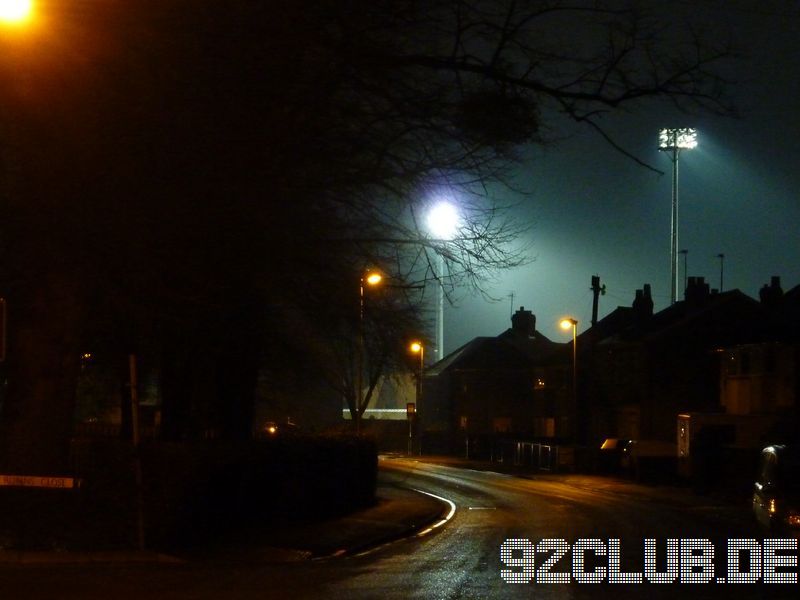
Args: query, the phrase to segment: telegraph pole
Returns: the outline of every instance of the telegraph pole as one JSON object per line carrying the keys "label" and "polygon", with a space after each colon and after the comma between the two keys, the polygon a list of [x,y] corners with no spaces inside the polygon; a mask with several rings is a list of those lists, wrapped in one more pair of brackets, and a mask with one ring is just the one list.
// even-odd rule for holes
{"label": "telegraph pole", "polygon": [[600,285],[600,276],[591,276],[591,290],[593,293],[593,300],[591,324],[593,326],[597,324],[598,315],[599,295],[605,295],[606,291],[606,285]]}

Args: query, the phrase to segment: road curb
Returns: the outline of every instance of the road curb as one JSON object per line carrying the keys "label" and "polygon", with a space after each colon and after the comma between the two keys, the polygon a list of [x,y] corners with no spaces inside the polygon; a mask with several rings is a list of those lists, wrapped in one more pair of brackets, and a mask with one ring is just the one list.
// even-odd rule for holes
{"label": "road curb", "polygon": [[334,558],[356,557],[369,554],[389,545],[424,534],[430,533],[433,529],[446,521],[445,516],[454,511],[442,498],[413,488],[399,488],[428,498],[432,497],[440,505],[440,509],[435,512],[430,512],[401,531],[375,538],[365,542],[352,545],[346,548],[342,548],[328,554],[317,556],[312,556],[312,560],[326,560]]}

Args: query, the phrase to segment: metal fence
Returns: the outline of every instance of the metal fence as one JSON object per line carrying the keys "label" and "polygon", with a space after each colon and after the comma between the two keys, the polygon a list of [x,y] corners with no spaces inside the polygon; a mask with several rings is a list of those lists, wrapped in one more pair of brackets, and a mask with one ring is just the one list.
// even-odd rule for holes
{"label": "metal fence", "polygon": [[569,466],[569,459],[573,449],[557,445],[524,441],[503,440],[495,442],[491,458],[493,462],[505,463],[517,467],[543,471],[557,471]]}

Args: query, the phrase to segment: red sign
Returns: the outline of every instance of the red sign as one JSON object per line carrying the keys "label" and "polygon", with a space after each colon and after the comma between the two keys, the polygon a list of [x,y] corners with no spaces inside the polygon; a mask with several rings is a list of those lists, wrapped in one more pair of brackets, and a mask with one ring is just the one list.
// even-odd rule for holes
{"label": "red sign", "polygon": [[45,488],[68,489],[74,489],[80,487],[80,480],[69,477],[51,477],[35,476],[13,475],[0,475],[0,487],[32,487]]}

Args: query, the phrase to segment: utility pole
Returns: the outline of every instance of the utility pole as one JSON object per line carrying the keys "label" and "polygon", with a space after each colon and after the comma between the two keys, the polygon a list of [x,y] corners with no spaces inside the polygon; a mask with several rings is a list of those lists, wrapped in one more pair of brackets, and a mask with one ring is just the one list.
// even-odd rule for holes
{"label": "utility pole", "polygon": [[605,295],[606,291],[606,285],[600,285],[600,276],[591,276],[591,290],[593,293],[593,302],[591,324],[592,326],[596,325],[598,317],[598,313],[599,295]]}

